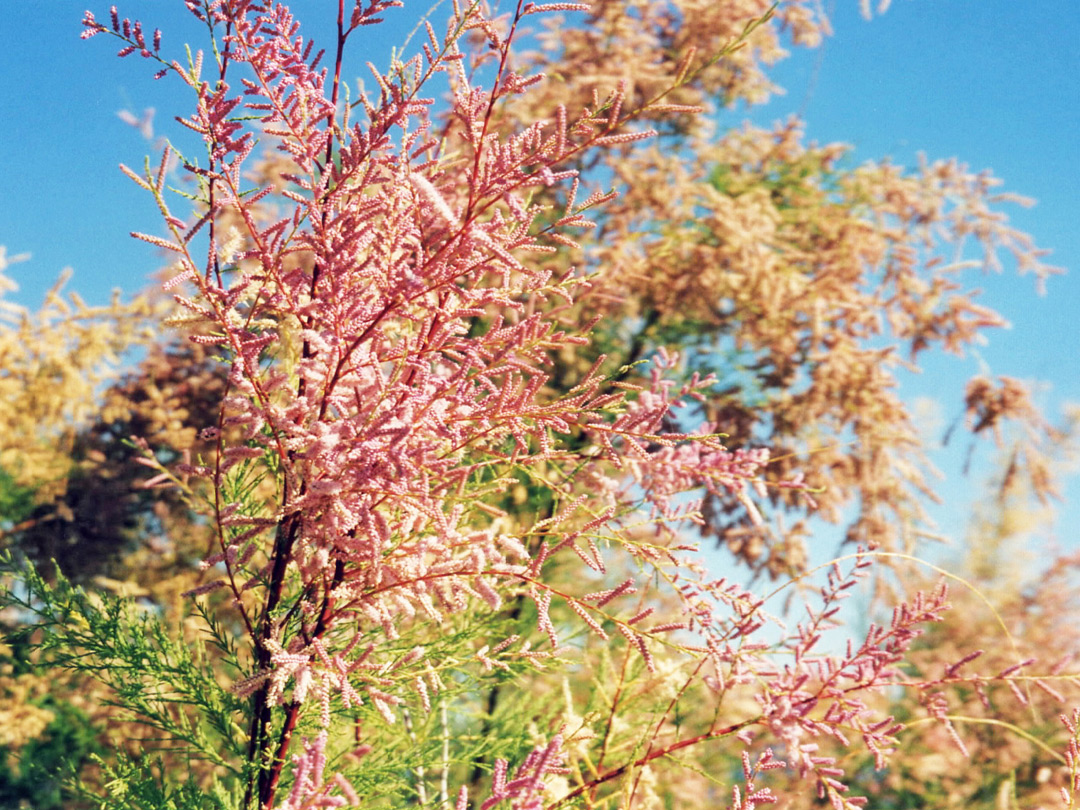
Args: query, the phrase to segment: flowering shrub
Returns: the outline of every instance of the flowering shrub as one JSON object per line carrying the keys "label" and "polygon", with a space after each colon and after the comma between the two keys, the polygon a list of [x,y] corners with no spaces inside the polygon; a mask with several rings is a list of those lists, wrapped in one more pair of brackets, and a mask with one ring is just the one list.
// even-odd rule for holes
{"label": "flowering shrub", "polygon": [[[545,76],[516,68],[511,51],[528,16],[589,11],[579,3],[518,3],[507,17],[455,2],[442,35],[428,22],[421,54],[373,72],[377,92],[350,99],[341,75],[350,38],[398,4],[390,0],[338,4],[336,41],[326,65],[285,6],[246,0],[184,1],[215,37],[212,51],[176,61],[162,55],[162,37],[112,10],[106,23],[86,13],[83,36],[108,35],[192,89],[196,109],[180,122],[202,140],[203,156],[166,147],[156,170],[124,172],[152,196],[164,216],[165,235],[133,234],[168,253],[179,314],[170,321],[221,368],[219,402],[182,459],[163,458],[145,435],[133,439],[149,488],[185,499],[208,546],[182,628],[129,599],[87,594],[62,578],[52,587],[30,569],[6,599],[38,619],[41,652],[54,664],[94,675],[137,723],[155,730],[159,743],[102,760],[95,787],[108,807],[304,808],[351,805],[553,808],[614,803],[627,807],[724,801],[739,809],[775,802],[769,775],[782,769],[840,809],[864,804],[828,743],[860,748],[884,768],[902,727],[870,697],[898,684],[921,696],[947,733],[955,734],[936,681],[905,678],[903,665],[920,634],[949,608],[944,585],[916,592],[856,642],[833,643],[842,602],[873,565],[863,549],[832,564],[804,619],[792,628],[773,615],[801,581],[791,577],[763,596],[709,572],[683,530],[703,523],[701,497],[739,510],[750,527],[762,527],[761,501],[811,504],[815,495],[795,472],[769,478],[770,450],[726,447],[717,419],[686,417],[713,392],[717,379],[686,370],[677,354],[658,344],[643,374],[644,343],[612,369],[603,354],[594,355],[569,385],[561,367],[628,313],[588,304],[631,289],[635,278],[571,267],[563,258],[598,221],[617,234],[632,220],[603,214],[615,193],[590,189],[583,167],[657,135],[642,120],[686,132],[707,91],[733,93],[748,76],[760,87],[758,63],[738,47],[757,33],[776,45],[766,8],[712,23],[727,37],[698,57],[699,43],[680,43],[652,80],[594,90],[581,104],[546,101]],[[178,210],[165,185],[174,158],[195,179],[195,211]],[[947,343],[992,320],[968,306],[934,327]],[[780,12],[800,36],[813,40],[820,25],[802,2]],[[448,90],[447,107],[436,115],[429,88],[440,81]],[[275,145],[275,158],[255,158],[259,138]],[[917,343],[920,329],[902,322],[895,331]],[[732,182],[716,180],[714,191],[737,199]],[[1017,668],[992,676],[1011,684]]]}

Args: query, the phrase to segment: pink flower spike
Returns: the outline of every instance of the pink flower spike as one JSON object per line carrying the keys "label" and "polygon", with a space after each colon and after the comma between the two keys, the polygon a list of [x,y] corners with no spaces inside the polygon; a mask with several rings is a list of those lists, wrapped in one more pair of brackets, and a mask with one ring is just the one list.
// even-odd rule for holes
{"label": "pink flower spike", "polygon": [[945,674],[945,678],[953,678],[961,667],[982,655],[984,651],[982,650],[977,650],[966,655],[960,660],[946,668]]}
{"label": "pink flower spike", "polygon": [[583,3],[561,2],[555,2],[551,3],[543,3],[539,4],[527,3],[522,12],[522,16],[540,13],[572,11],[579,11],[586,12],[591,9],[590,5]]}

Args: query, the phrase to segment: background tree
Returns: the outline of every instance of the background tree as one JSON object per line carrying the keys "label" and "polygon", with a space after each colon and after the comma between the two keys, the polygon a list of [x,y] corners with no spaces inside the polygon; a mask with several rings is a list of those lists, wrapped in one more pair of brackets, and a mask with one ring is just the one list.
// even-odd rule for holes
{"label": "background tree", "polygon": [[[62,524],[70,523],[74,517],[64,500],[70,479],[83,459],[73,457],[77,436],[97,411],[96,396],[102,385],[119,374],[123,353],[150,339],[150,307],[142,297],[126,304],[117,296],[109,307],[87,307],[77,294],[62,295],[61,290],[71,273],[65,273],[46,297],[43,307],[35,314],[4,300],[0,350],[4,373],[0,380],[0,505],[3,509],[0,528],[7,535],[34,529],[40,532],[43,562],[65,553]],[[0,275],[0,295],[15,289],[15,285],[4,275]],[[0,273],[9,263],[0,247]]]}
{"label": "background tree", "polygon": [[[950,161],[905,170],[886,161],[853,165],[843,144],[807,145],[795,117],[769,131],[747,126],[716,134],[715,120],[735,104],[762,101],[771,89],[764,67],[785,55],[779,43],[785,32],[794,45],[816,45],[830,28],[814,4],[761,2],[701,4],[669,0],[593,3],[587,24],[569,29],[553,21],[525,64],[560,78],[525,99],[524,120],[562,103],[570,110],[614,85],[626,88],[625,110],[636,110],[681,74],[694,77],[663,97],[662,104],[702,106],[707,115],[679,114],[648,147],[612,155],[591,174],[596,184],[613,182],[623,193],[602,215],[593,239],[581,239],[584,262],[600,271],[591,295],[581,300],[582,317],[602,316],[605,330],[592,349],[610,355],[612,366],[633,362],[661,346],[689,353],[688,369],[714,371],[719,380],[702,409],[735,446],[770,448],[770,474],[783,481],[800,474],[815,491],[814,514],[831,522],[849,521],[847,507],[857,507],[846,533],[849,543],[912,550],[920,533],[930,532],[921,503],[935,497],[928,483],[924,441],[898,391],[897,371],[914,368],[929,350],[959,354],[1005,320],[976,302],[969,272],[1001,270],[1001,251],[1040,281],[1053,271],[1027,236],[1009,227],[1001,203],[1029,201],[997,191],[999,180]],[[797,521],[787,527],[754,525],[739,503],[711,493],[705,501],[706,533],[715,536],[750,564],[775,574],[805,567],[806,499],[774,487],[769,498]],[[1044,474],[1046,443],[1055,437],[1018,380],[983,378],[966,393],[971,429],[981,434],[1012,418],[1034,430],[1016,461],[1050,492],[1053,485]],[[762,15],[737,53],[709,66],[710,57]],[[592,355],[580,351],[576,361],[586,368]],[[653,61],[633,57],[640,53],[659,54]]]}

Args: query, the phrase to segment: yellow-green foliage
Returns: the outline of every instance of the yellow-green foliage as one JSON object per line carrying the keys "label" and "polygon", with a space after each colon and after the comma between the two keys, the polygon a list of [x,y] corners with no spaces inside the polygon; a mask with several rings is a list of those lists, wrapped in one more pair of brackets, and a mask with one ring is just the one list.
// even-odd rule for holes
{"label": "yellow-green foliage", "polygon": [[[36,313],[2,298],[18,287],[4,272],[10,263],[28,258],[25,254],[9,258],[0,246],[0,445],[0,468],[10,479],[10,485],[33,493],[35,505],[57,502],[65,489],[75,434],[97,412],[96,392],[118,372],[124,353],[152,338],[148,319],[153,309],[145,297],[123,302],[117,292],[108,306],[89,306],[75,293],[62,294],[71,273],[65,270],[47,295],[41,308]],[[0,526],[15,516],[0,515]],[[63,505],[57,507],[63,518]]]}

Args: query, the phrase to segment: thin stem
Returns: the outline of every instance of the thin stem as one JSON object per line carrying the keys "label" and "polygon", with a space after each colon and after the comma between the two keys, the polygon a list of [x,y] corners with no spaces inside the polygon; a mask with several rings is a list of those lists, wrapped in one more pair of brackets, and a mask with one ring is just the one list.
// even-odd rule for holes
{"label": "thin stem", "polygon": [[700,743],[733,735],[745,728],[758,722],[757,717],[718,730],[708,732],[673,743],[663,748],[652,750],[647,754],[633,761],[609,770],[575,788],[560,799],[546,806],[546,810],[556,810],[589,790],[619,777],[632,768],[639,768],[657,759]]}
{"label": "thin stem", "polygon": [[[299,512],[292,512],[279,524],[273,552],[273,566],[260,628],[260,637],[256,643],[256,671],[267,670],[271,664],[271,654],[266,643],[273,638],[274,626],[272,615],[280,602],[283,590],[288,561],[302,524],[302,518]],[[245,795],[244,806],[248,808],[257,783],[261,806],[266,806],[262,799],[267,792],[272,796],[273,792],[271,784],[276,785],[281,766],[262,769],[258,764],[261,752],[267,748],[272,720],[272,707],[269,703],[270,683],[264,683],[256,692],[253,699],[253,710],[249,736],[248,761],[256,765],[255,775],[249,782]]]}
{"label": "thin stem", "polygon": [[275,793],[280,779],[280,775],[285,762],[292,736],[299,718],[300,703],[292,700],[286,709],[285,720],[279,740],[279,744],[269,770],[264,772],[267,776],[260,788],[260,808],[270,808],[273,803]]}

